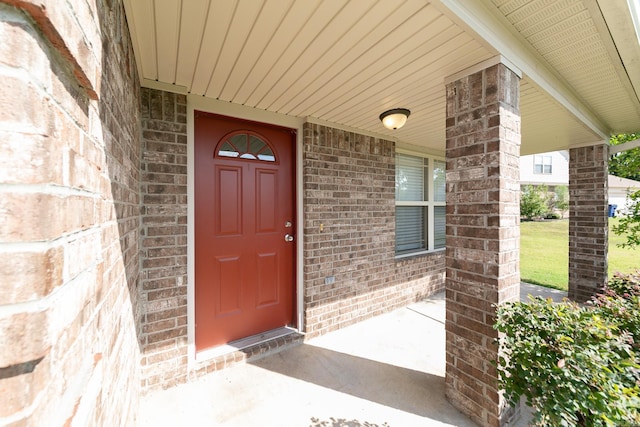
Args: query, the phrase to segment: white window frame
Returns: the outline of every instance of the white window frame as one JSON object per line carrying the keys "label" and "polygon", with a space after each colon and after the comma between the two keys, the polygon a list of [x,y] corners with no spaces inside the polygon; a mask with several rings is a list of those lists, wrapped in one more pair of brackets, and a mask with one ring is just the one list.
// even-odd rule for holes
{"label": "white window frame", "polygon": [[[439,206],[446,207],[446,201],[435,201],[435,184],[434,179],[435,161],[445,162],[446,169],[446,161],[444,157],[436,156],[418,152],[397,148],[395,154],[399,154],[417,157],[428,160],[427,166],[428,170],[427,191],[427,201],[403,201],[395,200],[395,204],[396,208],[402,206],[419,206],[427,208],[427,235],[426,244],[427,248],[410,251],[396,252],[395,259],[408,257],[445,250],[445,247],[439,248],[435,248],[435,207]],[[445,196],[446,194],[446,186],[445,188]]]}
{"label": "white window frame", "polygon": [[[545,175],[551,175],[553,172],[553,160],[551,155],[538,154],[533,156],[533,163],[534,161],[533,170],[534,174]],[[541,170],[540,173],[536,170],[539,165]],[[548,172],[544,171],[546,166],[548,166],[549,170]]]}

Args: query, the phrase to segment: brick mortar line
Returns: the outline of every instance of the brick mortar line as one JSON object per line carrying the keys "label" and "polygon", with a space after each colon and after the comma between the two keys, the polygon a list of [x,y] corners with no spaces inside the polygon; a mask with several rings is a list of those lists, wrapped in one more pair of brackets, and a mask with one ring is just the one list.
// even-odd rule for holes
{"label": "brick mortar line", "polygon": [[[87,138],[95,144],[96,140],[84,128],[81,123],[78,123],[68,112],[53,93],[49,92],[47,87],[42,85],[40,80],[35,76],[28,73],[27,70],[10,67],[0,63],[0,75],[5,76],[14,77],[23,82],[28,86],[35,88],[45,98],[60,110],[64,116],[68,118],[79,129],[84,133]],[[7,71],[11,71],[8,73],[2,73],[2,71]],[[4,1],[7,0],[0,0],[0,3]],[[49,137],[51,136],[46,134],[44,135]],[[88,113],[86,117],[90,117]]]}
{"label": "brick mortar line", "polygon": [[43,241],[21,242],[0,242],[0,254],[19,253],[17,252],[26,253],[24,252],[37,253],[44,252],[49,249],[65,246],[67,243],[65,236],[61,236],[55,239]]}
{"label": "brick mortar line", "polygon": [[0,305],[0,318],[7,317],[17,314],[30,313],[40,313],[54,308],[59,301],[74,300],[65,294],[75,292],[76,282],[80,281],[87,273],[85,269],[71,279],[65,282],[61,285],[57,287],[50,293],[35,300],[8,304]]}
{"label": "brick mortar line", "polygon": [[[6,253],[22,251],[23,252],[40,252],[48,249],[60,247],[65,247],[76,239],[95,233],[100,233],[102,229],[108,228],[107,225],[112,224],[117,225],[116,221],[108,221],[106,222],[97,223],[88,227],[76,230],[59,236],[54,239],[48,240],[36,240],[28,242],[24,241],[20,242],[0,242],[0,253]],[[11,250],[15,248],[17,250]],[[10,250],[5,250],[7,248]]]}
{"label": "brick mortar line", "polygon": [[46,388],[43,388],[36,396],[32,401],[30,405],[24,407],[13,414],[6,417],[0,418],[0,425],[11,425],[15,423],[19,422],[33,415],[38,408],[44,403],[46,403],[46,397],[43,396],[47,394],[46,392]]}
{"label": "brick mortar line", "polygon": [[86,190],[80,188],[57,184],[22,184],[0,183],[0,193],[9,193],[14,192],[22,194],[45,194],[53,196],[60,196],[64,197],[79,196],[88,197],[94,199],[102,199],[102,193]]}

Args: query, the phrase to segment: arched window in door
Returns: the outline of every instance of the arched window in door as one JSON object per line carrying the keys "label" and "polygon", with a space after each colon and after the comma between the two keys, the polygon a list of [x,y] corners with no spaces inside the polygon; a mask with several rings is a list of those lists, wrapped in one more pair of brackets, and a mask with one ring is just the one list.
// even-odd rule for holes
{"label": "arched window in door", "polygon": [[274,151],[266,140],[255,132],[240,130],[224,136],[216,148],[216,157],[224,157],[271,162],[277,161]]}

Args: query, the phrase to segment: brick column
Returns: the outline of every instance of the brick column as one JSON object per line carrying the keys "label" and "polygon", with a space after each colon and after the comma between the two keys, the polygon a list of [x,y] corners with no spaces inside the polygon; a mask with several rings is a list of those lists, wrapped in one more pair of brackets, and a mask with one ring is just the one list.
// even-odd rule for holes
{"label": "brick column", "polygon": [[138,345],[140,262],[139,254],[140,156],[139,78],[121,1],[71,2],[0,1],[0,152],[0,342],[0,426],[135,426],[140,394],[140,353]]}
{"label": "brick column", "polygon": [[142,379],[144,389],[165,388],[186,381],[187,377],[187,126],[187,113],[186,96],[152,89],[143,88],[141,92],[142,152],[142,177],[141,182],[142,204],[141,256],[142,264],[142,286],[141,297],[143,309],[140,343],[143,354],[142,363]]}
{"label": "brick column", "polygon": [[498,64],[458,80],[447,85],[446,152],[447,161],[446,272],[446,394],[450,402],[482,426],[501,426],[511,411],[506,411],[497,384],[497,372],[492,362],[497,359],[496,332],[493,328],[496,305],[519,297],[519,163],[520,141],[519,76],[502,64]]}
{"label": "brick column", "polygon": [[570,209],[569,220],[569,298],[579,302],[584,302],[604,287],[607,281],[608,267],[607,255],[608,243],[608,148],[606,144],[570,149],[569,174]]}

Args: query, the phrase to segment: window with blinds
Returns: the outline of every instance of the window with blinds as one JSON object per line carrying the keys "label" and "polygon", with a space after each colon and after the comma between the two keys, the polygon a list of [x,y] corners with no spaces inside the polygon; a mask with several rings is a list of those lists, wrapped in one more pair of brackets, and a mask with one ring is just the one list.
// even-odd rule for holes
{"label": "window with blinds", "polygon": [[400,153],[396,154],[396,255],[403,255],[445,248],[445,161]]}

